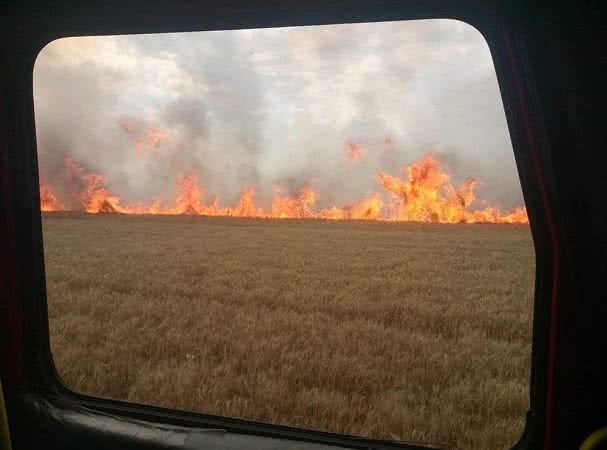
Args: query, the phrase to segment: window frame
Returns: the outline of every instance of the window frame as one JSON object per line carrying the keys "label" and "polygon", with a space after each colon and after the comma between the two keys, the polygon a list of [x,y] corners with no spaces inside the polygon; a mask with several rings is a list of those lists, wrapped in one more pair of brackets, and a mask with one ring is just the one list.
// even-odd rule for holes
{"label": "window frame", "polygon": [[148,5],[142,0],[109,1],[101,5],[86,1],[78,11],[67,2],[45,10],[16,10],[14,17],[20,28],[12,35],[6,51],[0,55],[13,60],[12,66],[3,76],[2,83],[16,88],[4,93],[4,100],[14,105],[11,116],[3,117],[9,136],[5,149],[0,148],[7,158],[1,161],[2,177],[11,180],[11,191],[3,190],[5,204],[16,214],[6,217],[7,238],[13,238],[14,248],[7,253],[14,269],[14,301],[9,303],[9,317],[13,318],[14,361],[9,371],[2,366],[3,384],[20,389],[20,395],[9,395],[6,403],[20,411],[19,417],[35,417],[43,410],[79,408],[160,425],[197,428],[219,427],[235,433],[359,448],[417,448],[407,444],[392,444],[388,442],[173,410],[87,396],[71,391],[60,380],[53,364],[49,339],[33,103],[33,67],[38,52],[48,43],[59,38],[73,36],[220,30],[281,26],[442,18],[463,21],[476,28],[486,40],[493,58],[535,246],[536,264],[530,403],[525,431],[514,449],[536,448],[547,444],[551,424],[555,337],[555,321],[551,321],[558,301],[561,263],[560,223],[554,195],[554,180],[543,120],[521,30],[521,23],[515,11],[494,3],[446,1],[407,2],[356,0],[345,5],[342,1],[323,2],[314,0],[300,4],[294,1],[209,1],[197,4],[186,0],[175,0],[169,10],[156,3]]}

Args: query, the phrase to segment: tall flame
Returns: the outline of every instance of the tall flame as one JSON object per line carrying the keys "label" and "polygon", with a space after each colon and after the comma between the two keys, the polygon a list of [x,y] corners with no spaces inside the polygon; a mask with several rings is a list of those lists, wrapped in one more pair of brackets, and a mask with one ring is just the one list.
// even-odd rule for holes
{"label": "tall flame", "polygon": [[86,173],[79,163],[71,159],[67,158],[64,162],[67,177],[80,182],[84,184],[84,188],[80,191],[72,194],[85,211],[91,213],[99,213],[124,212],[119,204],[120,200],[119,196],[113,193],[106,188],[106,181],[104,176],[98,174]]}
{"label": "tall flame", "polygon": [[[88,172],[78,163],[71,159],[64,160],[65,176],[82,187],[72,194],[81,210],[91,213],[158,214],[177,214],[244,217],[355,220],[411,221],[445,223],[529,223],[525,207],[518,208],[508,213],[503,213],[497,208],[472,209],[474,202],[478,200],[474,191],[480,182],[472,178],[457,187],[452,186],[448,175],[441,171],[440,162],[427,154],[423,159],[404,168],[402,178],[381,172],[376,175],[382,191],[374,193],[363,199],[344,206],[315,210],[318,193],[309,187],[302,188],[295,196],[284,195],[278,187],[274,188],[271,210],[265,210],[255,205],[255,187],[249,186],[244,189],[237,204],[232,207],[220,207],[217,197],[212,197],[206,205],[203,191],[196,175],[177,175],[175,196],[172,203],[167,205],[157,200],[148,205],[123,206],[119,196],[108,189],[106,180],[102,175]],[[46,184],[41,183],[41,209],[46,212],[66,209]]]}
{"label": "tall flame", "polygon": [[183,175],[177,177],[177,184],[175,204],[175,213],[180,214],[198,215],[206,213],[203,203],[203,193],[199,186],[197,177],[193,175],[189,176],[181,176]]}
{"label": "tall flame", "polygon": [[47,184],[41,181],[40,188],[40,199],[41,211],[45,211],[49,212],[56,211],[60,211],[65,209],[63,205],[59,202],[56,196],[52,193],[50,189]]}

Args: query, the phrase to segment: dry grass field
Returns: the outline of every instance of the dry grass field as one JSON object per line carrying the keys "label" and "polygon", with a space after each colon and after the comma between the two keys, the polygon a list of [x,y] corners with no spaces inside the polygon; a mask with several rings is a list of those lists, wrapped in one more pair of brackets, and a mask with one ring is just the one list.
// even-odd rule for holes
{"label": "dry grass field", "polygon": [[43,224],[52,350],[59,373],[72,389],[97,396],[307,428],[378,438],[437,442],[451,448],[503,449],[514,443],[522,431],[527,406],[534,268],[534,252],[528,226],[420,224],[136,216],[43,213]]}

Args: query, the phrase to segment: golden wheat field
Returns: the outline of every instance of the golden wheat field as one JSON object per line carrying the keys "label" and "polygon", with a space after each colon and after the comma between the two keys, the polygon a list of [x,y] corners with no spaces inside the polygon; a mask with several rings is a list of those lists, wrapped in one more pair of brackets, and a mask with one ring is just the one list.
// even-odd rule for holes
{"label": "golden wheat field", "polygon": [[534,253],[529,227],[508,225],[456,225],[221,218],[217,217],[90,215],[79,213],[42,213],[51,341],[55,364],[65,383],[74,390],[97,396],[173,408],[382,439],[428,441],[450,448],[499,449],[513,445],[522,432],[528,400],[534,267]]}

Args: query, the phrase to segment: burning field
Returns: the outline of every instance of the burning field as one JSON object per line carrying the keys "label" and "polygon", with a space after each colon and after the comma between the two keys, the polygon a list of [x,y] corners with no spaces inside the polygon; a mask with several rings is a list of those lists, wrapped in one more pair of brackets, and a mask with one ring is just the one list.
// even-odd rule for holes
{"label": "burning field", "polygon": [[476,29],[452,19],[260,29],[65,38],[49,43],[37,58],[32,76],[51,343],[56,368],[69,387],[92,395],[173,408],[380,439],[431,442],[447,448],[509,448],[522,433],[527,406],[535,259],[529,225],[497,79],[487,43]]}
{"label": "burning field", "polygon": [[[87,170],[75,160],[66,157],[59,180],[65,192],[64,199],[55,194],[52,186],[42,180],[40,194],[42,211],[78,210],[94,213],[152,214],[173,215],[177,214],[263,218],[282,218],[385,221],[407,221],[441,223],[476,223],[521,224],[528,223],[527,213],[523,206],[506,213],[495,207],[488,206],[475,195],[475,188],[480,184],[476,178],[470,178],[456,188],[451,184],[449,175],[441,170],[441,163],[428,153],[423,159],[402,168],[402,176],[394,176],[380,171],[375,175],[379,190],[349,204],[321,209],[316,207],[317,199],[323,195],[310,187],[303,187],[294,195],[283,194],[279,186],[274,185],[271,208],[265,209],[258,206],[255,199],[256,186],[245,186],[237,204],[230,206],[221,206],[216,195],[205,201],[204,192],[196,175],[177,173],[174,199],[170,202],[154,201],[149,204],[123,205],[120,195],[111,191],[104,176]],[[145,140],[136,142],[137,154],[144,154],[146,147],[155,148],[161,138],[168,135],[154,130],[145,134]],[[345,158],[350,161],[361,161],[365,156],[365,148],[360,144],[345,142]]]}
{"label": "burning field", "polygon": [[[314,209],[316,192],[304,191],[296,198],[275,195],[271,210],[257,208],[252,190],[245,190],[239,204],[230,208],[205,200],[195,178],[180,177],[175,203],[126,207],[100,176],[90,173],[72,160],[65,163],[66,176],[76,176],[83,188],[64,198],[45,185],[41,190],[43,209],[43,223],[51,344],[57,370],[69,387],[87,394],[160,406],[390,440],[430,441],[451,448],[506,449],[521,435],[528,402],[534,263],[533,247],[528,226],[512,224],[463,224],[405,223],[400,220],[432,222],[526,222],[523,209],[513,216],[491,209],[471,210],[475,181],[453,189],[436,161],[429,157],[405,170],[405,178],[378,175],[383,191],[359,204],[327,210]],[[289,217],[293,220],[271,220],[267,217]],[[121,212],[117,214],[89,214],[85,212]],[[357,218],[368,220],[307,220]]]}

